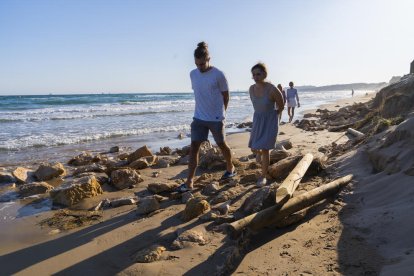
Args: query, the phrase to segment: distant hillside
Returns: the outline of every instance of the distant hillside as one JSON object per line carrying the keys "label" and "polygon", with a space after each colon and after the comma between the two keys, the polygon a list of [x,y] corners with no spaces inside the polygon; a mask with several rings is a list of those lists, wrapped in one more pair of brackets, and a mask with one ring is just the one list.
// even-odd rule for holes
{"label": "distant hillside", "polygon": [[350,89],[359,90],[379,90],[389,84],[385,82],[380,82],[382,83],[358,83],[342,84],[338,84],[322,86],[297,86],[296,88],[303,91],[327,91],[346,90],[352,90]]}

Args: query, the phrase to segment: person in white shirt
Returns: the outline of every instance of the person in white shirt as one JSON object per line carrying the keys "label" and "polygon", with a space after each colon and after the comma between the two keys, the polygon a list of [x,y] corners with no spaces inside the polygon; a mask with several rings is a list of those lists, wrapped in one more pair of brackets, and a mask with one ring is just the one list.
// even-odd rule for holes
{"label": "person in white shirt", "polygon": [[293,119],[294,115],[294,111],[296,106],[300,107],[300,104],[297,90],[296,88],[292,88],[294,87],[294,83],[291,81],[289,84],[290,88],[287,89],[286,94],[288,111],[289,119],[289,123],[291,123]]}
{"label": "person in white shirt", "polygon": [[229,98],[229,91],[227,81],[222,71],[210,65],[210,57],[207,44],[204,42],[199,42],[194,52],[194,57],[197,68],[190,72],[191,82],[195,97],[195,108],[193,120],[191,124],[191,139],[190,156],[188,170],[188,177],[186,182],[177,188],[177,192],[185,192],[193,189],[193,180],[198,163],[199,155],[199,150],[202,142],[207,141],[209,132],[211,132],[216,143],[222,152],[227,164],[227,171],[223,174],[222,179],[230,178],[236,175],[235,168],[232,163],[231,151],[225,141],[224,125],[225,115],[228,106]]}

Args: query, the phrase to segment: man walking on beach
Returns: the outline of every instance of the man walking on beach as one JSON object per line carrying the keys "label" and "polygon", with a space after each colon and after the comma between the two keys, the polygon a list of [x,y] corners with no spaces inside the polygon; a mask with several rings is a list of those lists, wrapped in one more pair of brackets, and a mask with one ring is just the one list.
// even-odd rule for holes
{"label": "man walking on beach", "polygon": [[288,111],[289,119],[289,123],[291,123],[293,119],[294,115],[294,111],[296,106],[300,107],[299,99],[297,90],[298,89],[294,88],[294,84],[291,80],[291,82],[289,82],[290,89],[289,87],[286,92],[287,102]]}
{"label": "man walking on beach", "polygon": [[216,68],[210,65],[210,57],[207,44],[204,42],[199,42],[194,52],[194,57],[197,68],[191,71],[190,75],[192,87],[195,97],[195,110],[193,120],[191,124],[191,142],[188,177],[186,182],[177,188],[179,192],[185,192],[193,188],[193,180],[198,163],[199,155],[199,151],[201,143],[208,140],[209,130],[211,132],[217,145],[221,149],[227,164],[227,171],[223,174],[222,179],[226,179],[235,176],[236,172],[231,160],[231,151],[225,141],[224,125],[225,113],[227,109],[229,100],[229,91],[227,81],[223,73]]}

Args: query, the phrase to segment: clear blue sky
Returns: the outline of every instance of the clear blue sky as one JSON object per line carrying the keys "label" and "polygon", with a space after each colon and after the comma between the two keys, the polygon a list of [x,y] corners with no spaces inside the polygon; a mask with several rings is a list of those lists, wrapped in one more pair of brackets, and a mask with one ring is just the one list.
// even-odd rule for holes
{"label": "clear blue sky", "polygon": [[258,60],[268,64],[270,80],[274,83],[282,83],[285,87],[291,79],[298,85],[323,85],[340,83],[388,81],[393,75],[402,75],[408,73],[410,63],[414,58],[414,0],[317,0],[265,1],[239,0],[187,1],[181,0],[120,1],[66,0],[34,1],[0,0],[0,95],[21,94],[127,92],[190,92],[189,71],[194,68],[193,52],[198,42],[204,39],[209,45],[212,64],[225,72],[229,82],[230,90],[247,90],[252,83],[250,69]]}

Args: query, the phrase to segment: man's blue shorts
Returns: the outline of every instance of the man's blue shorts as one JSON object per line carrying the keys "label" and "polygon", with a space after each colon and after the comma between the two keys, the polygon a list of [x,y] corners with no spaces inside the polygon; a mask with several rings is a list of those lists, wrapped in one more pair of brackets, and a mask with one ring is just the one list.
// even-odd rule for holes
{"label": "man's blue shorts", "polygon": [[224,125],[223,121],[205,121],[195,118],[193,118],[193,122],[191,124],[191,141],[200,141],[198,142],[207,141],[208,139],[208,134],[210,130],[212,134],[216,143],[216,144],[223,143],[225,140],[224,129]]}

